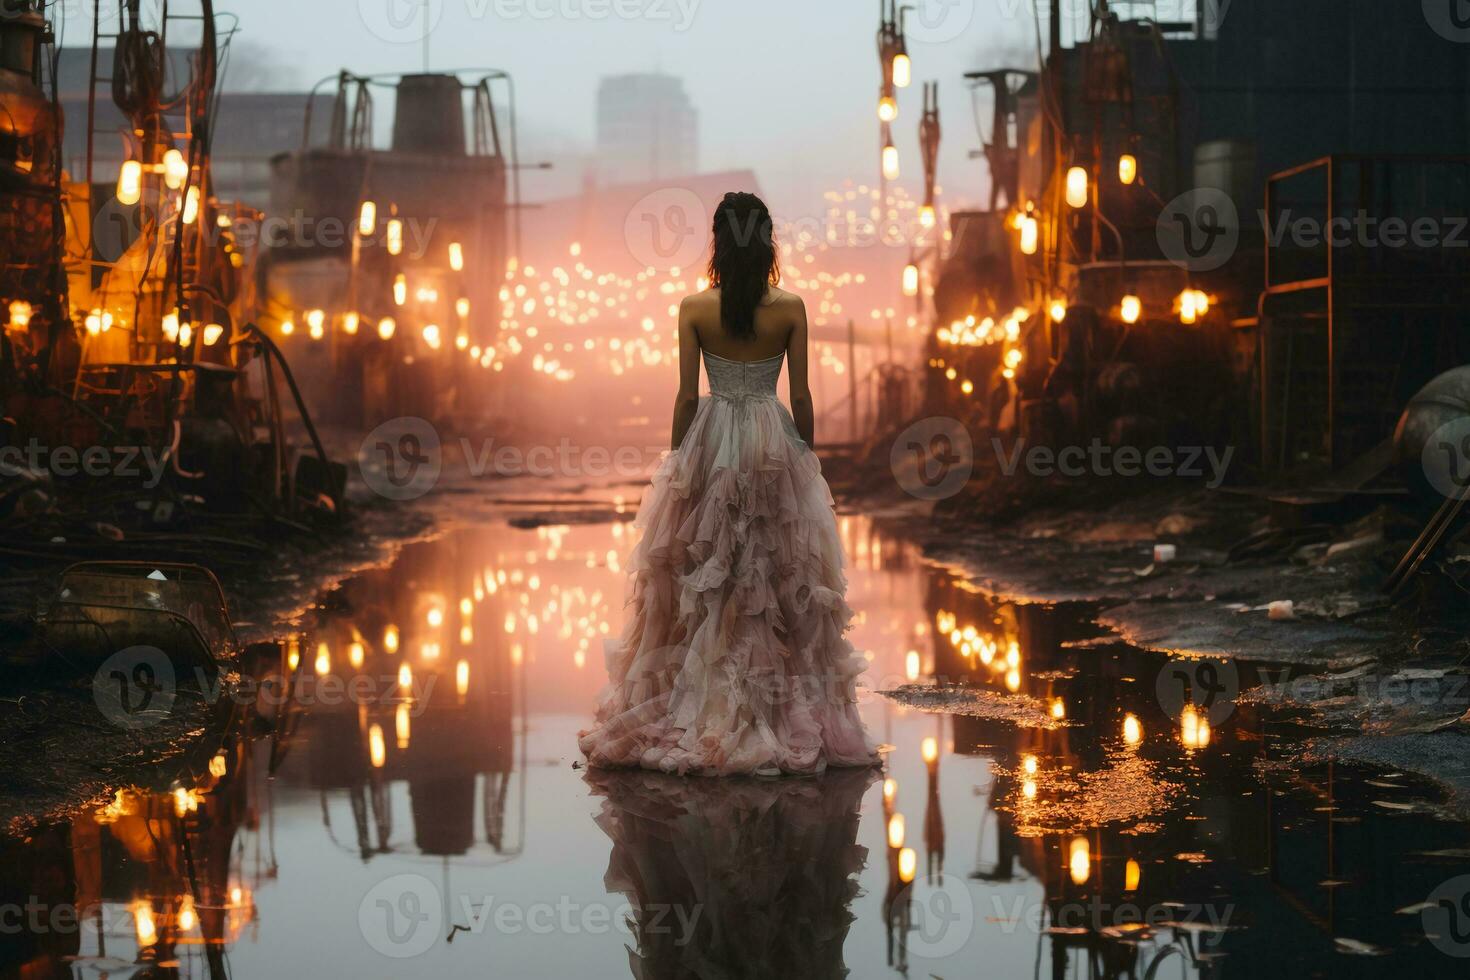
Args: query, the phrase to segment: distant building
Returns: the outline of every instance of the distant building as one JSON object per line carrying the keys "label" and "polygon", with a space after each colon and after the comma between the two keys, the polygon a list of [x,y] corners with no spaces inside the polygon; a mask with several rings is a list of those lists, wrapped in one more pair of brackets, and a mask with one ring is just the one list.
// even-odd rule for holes
{"label": "distant building", "polygon": [[662,74],[632,74],[605,78],[599,87],[597,112],[598,180],[603,186],[654,181],[694,174],[698,168],[698,117],[680,79]]}

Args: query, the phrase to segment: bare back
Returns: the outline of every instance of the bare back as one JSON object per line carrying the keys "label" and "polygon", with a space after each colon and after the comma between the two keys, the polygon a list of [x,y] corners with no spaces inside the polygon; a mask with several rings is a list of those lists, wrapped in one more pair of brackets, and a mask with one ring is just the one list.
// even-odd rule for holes
{"label": "bare back", "polygon": [[796,295],[772,286],[756,312],[754,338],[737,339],[722,327],[720,312],[720,290],[713,289],[686,297],[680,308],[679,337],[679,392],[676,402],[672,447],[678,448],[693,416],[697,400],[702,350],[729,361],[748,362],[767,360],[787,354],[786,368],[790,405],[800,437],[812,446],[814,424],[808,374],[808,325],[805,303]]}
{"label": "bare back", "polygon": [[692,296],[686,301],[691,322],[697,336],[700,348],[724,359],[736,361],[753,361],[769,359],[788,352],[798,319],[805,320],[802,301],[794,294],[772,287],[756,311],[754,336],[750,338],[735,338],[722,326],[720,314],[720,289],[714,288]]}

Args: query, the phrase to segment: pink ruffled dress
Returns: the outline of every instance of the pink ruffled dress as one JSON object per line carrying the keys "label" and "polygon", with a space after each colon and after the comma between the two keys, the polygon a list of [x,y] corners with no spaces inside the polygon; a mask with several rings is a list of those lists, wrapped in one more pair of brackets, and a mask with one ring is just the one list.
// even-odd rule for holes
{"label": "pink ruffled dress", "polygon": [[605,644],[610,683],[600,696],[595,726],[578,739],[590,765],[713,775],[765,772],[812,774],[831,766],[867,766],[879,761],[856,710],[856,681],[866,664],[844,636],[853,613],[845,599],[844,560],[830,493],[816,456],[799,438],[791,415],[776,397],[784,356],[756,362],[735,362],[704,352],[712,396],[703,400],[681,447],[663,460],[636,517],[642,536],[630,559],[629,618],[621,639]]}

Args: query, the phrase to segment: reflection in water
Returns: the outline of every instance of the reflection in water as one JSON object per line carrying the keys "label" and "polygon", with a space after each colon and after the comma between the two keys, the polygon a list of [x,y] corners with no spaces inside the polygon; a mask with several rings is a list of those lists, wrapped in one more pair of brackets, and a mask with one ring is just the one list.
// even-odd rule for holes
{"label": "reflection in water", "polygon": [[[1440,974],[1448,964],[1409,909],[1456,873],[1470,838],[1465,826],[1415,812],[1425,795],[1400,774],[1275,766],[1299,734],[1255,704],[1160,703],[1161,658],[1096,639],[1079,615],[992,601],[856,516],[839,521],[849,562],[854,645],[869,652],[869,687],[961,685],[975,704],[961,714],[931,714],[864,692],[861,711],[874,737],[892,746],[880,785],[868,772],[833,771],[813,780],[727,781],[573,771],[576,730],[585,726],[604,674],[595,650],[621,625],[622,568],[632,533],[622,524],[538,528],[478,527],[406,548],[391,567],[368,570],[324,597],[296,634],[250,653],[237,723],[143,784],[0,845],[0,978],[91,975],[296,976],[329,949],[335,976],[618,976],[766,975],[943,976],[1221,976],[1222,970],[1348,974],[1354,964]],[[388,958],[359,923],[360,904],[373,889],[406,874],[440,897],[444,916],[430,949],[405,963]],[[520,911],[571,906],[570,924],[539,932],[494,916],[509,901]],[[692,943],[652,920],[660,907],[685,907]],[[1343,958],[1334,945],[1342,937],[1390,951],[1384,958]]]}
{"label": "reflection in water", "polygon": [[252,764],[245,742],[229,738],[216,754],[186,761],[182,779],[170,789],[131,788],[117,791],[112,801],[67,823],[52,826],[0,848],[0,898],[7,913],[0,934],[0,966],[28,977],[72,976],[73,965],[103,972],[122,968],[131,975],[169,975],[226,976],[224,951],[255,923],[254,893],[260,882],[274,873],[273,862],[259,849],[260,840],[239,840],[239,834],[256,816],[251,802]]}
{"label": "reflection in water", "polygon": [[635,934],[630,954],[633,975],[643,980],[685,977],[702,978],[796,976],[816,979],[845,977],[844,946],[853,917],[850,907],[868,851],[856,843],[861,797],[877,777],[873,770],[831,770],[817,777],[766,781],[744,778],[682,778],[652,772],[591,770],[587,780],[604,802],[596,822],[614,843],[604,883],[610,891],[625,893],[634,910]]}

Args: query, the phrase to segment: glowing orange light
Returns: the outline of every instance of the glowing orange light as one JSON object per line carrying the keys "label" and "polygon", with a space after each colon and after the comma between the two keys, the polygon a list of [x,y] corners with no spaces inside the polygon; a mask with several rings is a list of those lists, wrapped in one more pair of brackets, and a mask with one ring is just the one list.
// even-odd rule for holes
{"label": "glowing orange light", "polygon": [[1127,713],[1123,722],[1123,737],[1126,744],[1130,746],[1136,746],[1141,743],[1143,736],[1143,731],[1140,720],[1133,713]]}
{"label": "glowing orange light", "polygon": [[1086,883],[1090,876],[1090,854],[1088,842],[1085,838],[1078,837],[1071,841],[1069,851],[1069,870],[1071,879],[1073,883],[1080,886]]}
{"label": "glowing orange light", "polygon": [[1134,183],[1138,175],[1138,164],[1136,158],[1130,154],[1124,154],[1119,157],[1118,167],[1119,179],[1122,184],[1129,185]]}
{"label": "glowing orange light", "polygon": [[116,193],[117,201],[126,206],[131,206],[137,204],[141,198],[143,173],[141,162],[133,160],[128,160],[123,163],[120,170]]}
{"label": "glowing orange light", "polygon": [[1065,195],[1067,204],[1074,209],[1080,209],[1087,205],[1089,198],[1089,183],[1086,168],[1075,166],[1068,170],[1066,177],[1066,184]]}

